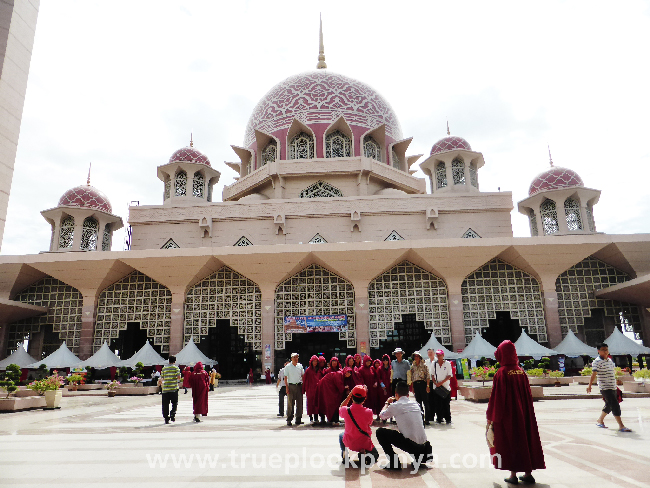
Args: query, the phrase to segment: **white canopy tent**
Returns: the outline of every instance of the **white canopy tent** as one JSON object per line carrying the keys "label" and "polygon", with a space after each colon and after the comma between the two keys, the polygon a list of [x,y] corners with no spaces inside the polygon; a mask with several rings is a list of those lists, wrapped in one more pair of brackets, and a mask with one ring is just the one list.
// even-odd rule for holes
{"label": "white canopy tent", "polygon": [[37,369],[41,364],[45,364],[48,369],[71,368],[78,366],[81,360],[69,350],[65,342],[62,342],[61,346],[54,352],[42,360],[38,360],[25,367]]}
{"label": "white canopy tent", "polygon": [[110,349],[107,342],[104,342],[102,346],[94,355],[82,362],[79,366],[86,368],[91,367],[97,369],[102,369],[112,367],[117,367],[122,366],[123,361],[114,354]]}
{"label": "white canopy tent", "polygon": [[183,349],[176,354],[176,363],[180,365],[192,365],[201,362],[205,365],[207,364],[212,365],[216,362],[209,358],[202,353],[195,344],[192,335],[187,343],[183,348]]}
{"label": "white canopy tent", "polygon": [[25,368],[36,361],[36,360],[27,353],[22,345],[19,345],[17,349],[9,356],[0,362],[0,370],[6,370],[6,367],[11,364],[15,364],[21,367],[21,368]]}
{"label": "white canopy tent", "polygon": [[152,366],[168,364],[168,361],[160,356],[153,348],[148,339],[145,345],[129,359],[122,361],[121,366],[124,366],[134,368],[137,363],[140,362],[145,366]]}
{"label": "white canopy tent", "polygon": [[515,343],[516,350],[519,357],[532,357],[535,359],[539,359],[544,356],[553,356],[559,354],[555,351],[545,347],[535,341],[522,329],[521,335]]}
{"label": "white canopy tent", "polygon": [[631,355],[633,356],[650,354],[650,348],[642,346],[623,334],[620,329],[615,328],[611,335],[604,341],[608,346],[610,356],[611,355]]}
{"label": "white canopy tent", "polygon": [[[456,359],[460,358],[460,355],[449,350],[442,346],[433,333],[432,333],[430,338],[427,342],[419,351],[423,359],[428,359],[427,350],[431,348],[434,352],[439,349],[443,350],[445,355],[445,359]],[[409,350],[405,352],[409,355]]]}
{"label": "white canopy tent", "polygon": [[586,344],[579,340],[577,336],[569,329],[568,335],[562,340],[562,342],[555,347],[555,351],[559,354],[565,355],[567,357],[589,356],[594,358],[597,354],[597,349]]}
{"label": "white canopy tent", "polygon": [[496,349],[495,347],[483,338],[477,332],[472,340],[466,347],[460,355],[461,358],[474,359],[488,358],[489,359],[495,359],[494,353]]}

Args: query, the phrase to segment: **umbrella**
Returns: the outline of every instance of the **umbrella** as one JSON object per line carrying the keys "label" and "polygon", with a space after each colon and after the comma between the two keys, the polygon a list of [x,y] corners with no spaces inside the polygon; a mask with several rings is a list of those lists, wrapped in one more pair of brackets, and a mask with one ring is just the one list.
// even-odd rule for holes
{"label": "umbrella", "polygon": [[64,341],[57,350],[42,360],[38,360],[26,366],[28,368],[37,368],[42,364],[46,365],[47,369],[64,368],[70,368],[78,366],[81,360],[70,351]]}
{"label": "umbrella", "polygon": [[153,348],[149,342],[149,340],[147,340],[145,345],[130,358],[122,362],[121,366],[124,366],[134,368],[137,363],[140,362],[145,366],[151,366],[168,364],[168,360],[161,357]]}
{"label": "umbrella", "polygon": [[0,362],[0,370],[5,370],[7,366],[11,364],[15,364],[23,368],[37,361],[27,353],[21,344],[11,355]]}
{"label": "umbrella", "polygon": [[593,357],[597,356],[597,349],[587,345],[578,339],[576,335],[570,330],[569,331],[565,338],[555,347],[555,351],[568,357],[576,357],[586,355]]}
{"label": "umbrella", "polygon": [[176,363],[178,364],[187,365],[194,364],[198,362],[202,362],[204,364],[214,364],[214,361],[209,358],[202,353],[198,348],[194,342],[193,336],[191,336],[184,348],[176,354]]}
{"label": "umbrella", "polygon": [[604,341],[608,346],[609,354],[613,355],[630,355],[634,356],[644,354],[650,354],[650,348],[640,345],[623,334],[619,328],[615,328],[611,335]]}
{"label": "umbrella", "polygon": [[548,356],[559,355],[556,351],[545,347],[538,343],[528,336],[526,332],[522,330],[520,337],[515,343],[516,350],[519,357],[525,356],[537,359],[543,356]]}
{"label": "umbrella", "polygon": [[494,359],[495,347],[483,338],[477,332],[472,340],[466,347],[460,355],[461,358],[474,359],[479,359],[483,357],[491,359]]}
{"label": "umbrella", "polygon": [[91,367],[97,369],[102,369],[112,367],[118,367],[122,365],[122,360],[118,358],[108,346],[107,342],[104,342],[101,348],[92,356],[81,363],[80,366],[86,368]]}
{"label": "umbrella", "polygon": [[439,349],[443,350],[445,355],[445,359],[457,359],[460,357],[459,354],[450,351],[443,346],[442,346],[433,333],[432,333],[430,338],[424,346],[419,351],[423,358],[427,358],[427,350],[431,348],[434,352]]}

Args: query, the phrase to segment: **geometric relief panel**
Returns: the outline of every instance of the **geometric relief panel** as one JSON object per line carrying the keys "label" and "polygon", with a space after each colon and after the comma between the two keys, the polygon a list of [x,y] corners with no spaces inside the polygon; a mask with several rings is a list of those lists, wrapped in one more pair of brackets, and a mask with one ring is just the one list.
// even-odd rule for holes
{"label": "geometric relief panel", "polygon": [[356,348],[356,335],[354,305],[354,289],[352,284],[328,270],[316,264],[312,264],[278,285],[275,294],[275,349],[284,349],[286,341],[292,341],[292,333],[284,333],[284,318],[288,316],[321,315],[346,315],[348,323],[347,330],[339,332],[339,339],[347,342],[347,348]]}
{"label": "geometric relief panel", "polygon": [[194,336],[195,342],[199,342],[201,337],[208,335],[208,327],[216,327],[216,320],[223,319],[230,319],[230,325],[237,328],[239,334],[245,336],[245,341],[253,346],[254,351],[262,351],[261,296],[261,292],[258,286],[252,281],[229,268],[225,266],[192,287],[188,292],[185,301],[184,324],[184,337],[186,341],[190,336]]}
{"label": "geometric relief panel", "polygon": [[449,319],[447,289],[444,280],[406,260],[385,272],[370,282],[368,289],[368,301],[370,340],[370,347],[378,349],[380,339],[386,339],[388,333],[394,329],[394,323],[402,321],[402,314],[416,314],[416,320],[424,322],[425,328],[433,333],[443,345],[452,345]]}
{"label": "geometric relief panel", "polygon": [[161,348],[161,353],[169,353],[169,347],[171,316],[172,295],[169,289],[137,270],[103,290],[99,296],[93,346],[95,352],[101,347],[103,342],[118,338],[120,330],[126,330],[128,322],[138,322],[141,329],[146,330],[148,337],[153,339],[153,343]]}
{"label": "geometric relief panel", "polygon": [[41,325],[52,325],[52,331],[58,333],[60,339],[66,342],[67,347],[74,353],[78,353],[80,342],[83,298],[81,293],[71,286],[51,277],[47,277],[28,287],[15,296],[14,300],[32,305],[43,306],[49,309],[45,315],[19,320],[9,325],[7,349],[8,354],[14,351],[17,345],[30,338],[31,333],[35,333],[41,331]]}
{"label": "geometric relief panel", "polygon": [[571,330],[578,333],[578,326],[584,325],[584,317],[590,317],[592,310],[597,308],[604,309],[605,315],[618,318],[617,322],[624,331],[634,332],[637,339],[640,339],[641,323],[637,306],[609,299],[596,298],[592,292],[620,283],[629,281],[630,277],[625,273],[600,260],[593,257],[588,257],[562,273],[556,280],[556,291],[558,295],[558,310],[563,337]]}
{"label": "geometric relief panel", "polygon": [[512,319],[518,320],[521,327],[537,342],[544,343],[548,341],[541,290],[539,283],[533,276],[499,259],[494,259],[465,278],[461,287],[466,344],[471,341],[476,332],[481,333],[481,329],[487,327],[489,319],[496,319],[496,311],[509,311]]}

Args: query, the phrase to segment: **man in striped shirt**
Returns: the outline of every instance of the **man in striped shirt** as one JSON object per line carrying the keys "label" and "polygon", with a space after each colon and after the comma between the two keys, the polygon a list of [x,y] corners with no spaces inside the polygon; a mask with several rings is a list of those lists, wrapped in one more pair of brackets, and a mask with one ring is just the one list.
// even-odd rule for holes
{"label": "man in striped shirt", "polygon": [[612,413],[619,426],[619,432],[631,432],[631,430],[625,427],[621,419],[621,411],[617,396],[617,390],[615,372],[615,366],[612,360],[609,358],[608,345],[604,343],[598,345],[598,352],[599,356],[592,362],[592,373],[587,390],[589,394],[593,383],[597,376],[598,385],[605,404],[601,414],[597,422],[597,426],[601,428],[607,428],[603,422],[607,414]]}
{"label": "man in striped shirt", "polygon": [[[169,364],[162,368],[161,375],[158,384],[162,386],[162,412],[166,424],[168,424],[170,420],[174,422],[177,409],[178,399],[178,385],[181,375],[180,369],[175,364],[176,360],[175,356],[169,355]],[[169,404],[171,401],[172,407],[171,412],[169,412]]]}

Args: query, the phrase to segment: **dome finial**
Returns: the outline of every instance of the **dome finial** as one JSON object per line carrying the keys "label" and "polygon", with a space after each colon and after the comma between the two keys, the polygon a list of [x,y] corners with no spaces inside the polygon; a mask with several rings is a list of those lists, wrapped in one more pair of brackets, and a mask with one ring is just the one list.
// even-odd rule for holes
{"label": "dome finial", "polygon": [[554,166],[551,155],[550,146],[551,145],[548,145],[549,159],[550,166],[552,167]]}
{"label": "dome finial", "polygon": [[447,134],[449,137],[450,133],[450,132],[448,120],[447,121]]}
{"label": "dome finial", "polygon": [[87,185],[90,186],[90,179],[91,167],[92,163],[90,161],[89,165],[89,169],[87,179]]}
{"label": "dome finial", "polygon": [[193,147],[193,132],[191,132],[190,143],[189,147]]}
{"label": "dome finial", "polygon": [[326,69],[327,67],[325,62],[324,45],[323,41],[322,20],[322,14],[318,17],[320,18],[319,41],[319,54],[318,58],[317,69]]}

